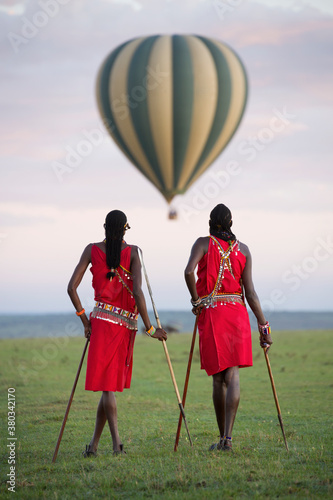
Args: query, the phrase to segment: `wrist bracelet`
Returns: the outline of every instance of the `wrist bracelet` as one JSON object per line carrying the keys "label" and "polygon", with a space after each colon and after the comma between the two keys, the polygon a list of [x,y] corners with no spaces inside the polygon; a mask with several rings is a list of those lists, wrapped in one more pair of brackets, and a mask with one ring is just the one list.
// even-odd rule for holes
{"label": "wrist bracelet", "polygon": [[80,312],[76,312],[76,315],[79,316],[80,316],[85,313],[85,309],[83,308]]}
{"label": "wrist bracelet", "polygon": [[155,334],[156,330],[157,329],[153,326],[151,326],[150,329],[145,331],[146,334],[150,337],[151,337]]}
{"label": "wrist bracelet", "polygon": [[193,307],[197,307],[200,303],[201,302],[201,298],[200,297],[196,300],[191,299],[191,303]]}
{"label": "wrist bracelet", "polygon": [[268,320],[265,325],[262,325],[258,324],[259,332],[264,335],[267,335],[271,333],[271,329]]}

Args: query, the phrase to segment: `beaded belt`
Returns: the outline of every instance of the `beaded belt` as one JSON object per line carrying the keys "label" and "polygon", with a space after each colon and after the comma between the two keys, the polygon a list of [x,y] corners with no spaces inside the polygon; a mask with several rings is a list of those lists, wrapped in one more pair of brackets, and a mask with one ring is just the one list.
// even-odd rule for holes
{"label": "beaded belt", "polygon": [[216,307],[217,302],[218,303],[222,303],[220,304],[224,305],[228,303],[234,304],[238,303],[245,306],[245,304],[243,298],[241,294],[217,294],[213,296],[209,295],[205,297],[202,297],[203,301],[202,303],[204,307]]}
{"label": "beaded belt", "polygon": [[132,330],[137,330],[137,324],[138,314],[130,312],[124,309],[108,304],[101,302],[95,302],[95,306],[91,314],[92,318],[97,318],[117,324],[124,326]]}

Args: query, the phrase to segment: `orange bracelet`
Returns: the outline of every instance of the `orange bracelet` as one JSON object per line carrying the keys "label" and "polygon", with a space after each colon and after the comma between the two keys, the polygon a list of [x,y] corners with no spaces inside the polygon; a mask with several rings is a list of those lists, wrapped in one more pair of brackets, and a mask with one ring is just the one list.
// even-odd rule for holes
{"label": "orange bracelet", "polygon": [[85,314],[85,309],[83,308],[80,312],[76,312],[76,315],[79,316],[81,316],[84,312]]}

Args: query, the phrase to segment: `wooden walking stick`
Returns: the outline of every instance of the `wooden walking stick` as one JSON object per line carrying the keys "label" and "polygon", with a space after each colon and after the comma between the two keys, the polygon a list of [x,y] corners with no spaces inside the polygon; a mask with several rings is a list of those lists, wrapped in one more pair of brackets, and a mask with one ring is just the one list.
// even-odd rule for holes
{"label": "wooden walking stick", "polygon": [[54,463],[56,460],[58,452],[64,430],[67,420],[74,394],[79,377],[82,366],[86,352],[89,342],[89,338],[87,338],[86,342],[80,362],[72,390],[68,403],[67,407],[63,421],[60,431],[57,443],[55,449],[52,461]]}
{"label": "wooden walking stick", "polygon": [[[189,440],[191,446],[193,446],[188,427],[184,410],[180,396],[175,377],[171,363],[166,343],[163,338],[162,342],[170,372],[177,398],[179,407],[182,415],[187,432]],[[153,299],[152,292],[143,259],[142,253],[140,249],[138,249],[139,258],[140,258],[141,265],[143,269],[145,277],[153,308],[158,328],[162,328],[156,307]]]}
{"label": "wooden walking stick", "polygon": [[268,356],[267,349],[266,347],[263,348],[270,379],[275,402],[278,414],[278,418],[282,432],[285,444],[287,451],[289,451],[283,424],[280,407],[279,404],[276,390],[275,386],[272,372]]}
{"label": "wooden walking stick", "polygon": [[[183,394],[182,401],[183,409],[185,406],[186,398],[189,379],[192,361],[195,343],[196,337],[197,328],[198,320],[198,314],[196,317],[194,328],[189,356],[186,376],[185,379]],[[175,441],[174,450],[176,453],[178,446],[179,440],[182,421],[182,413],[180,413],[178,424],[177,432]]]}

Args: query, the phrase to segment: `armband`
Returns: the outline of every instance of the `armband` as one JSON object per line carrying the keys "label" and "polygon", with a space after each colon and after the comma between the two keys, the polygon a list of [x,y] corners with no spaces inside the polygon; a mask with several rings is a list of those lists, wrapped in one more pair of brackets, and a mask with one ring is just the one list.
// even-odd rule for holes
{"label": "armband", "polygon": [[271,333],[271,329],[268,320],[265,325],[261,325],[259,323],[258,326],[260,334],[265,335],[267,335]]}
{"label": "armband", "polygon": [[200,297],[196,300],[191,299],[191,303],[193,307],[195,307],[199,306],[201,302],[201,298]]}
{"label": "armband", "polygon": [[157,329],[153,326],[151,326],[150,329],[145,331],[146,334],[150,337],[151,337],[155,334],[156,330]]}

